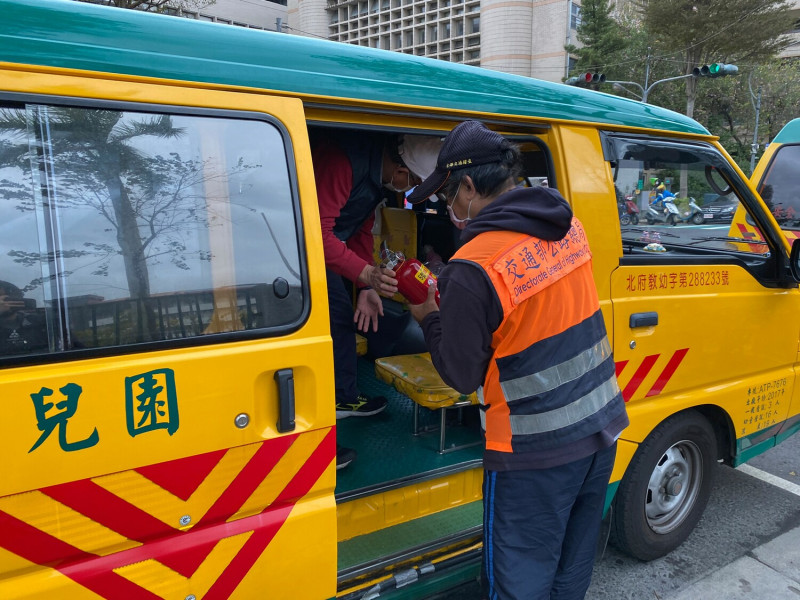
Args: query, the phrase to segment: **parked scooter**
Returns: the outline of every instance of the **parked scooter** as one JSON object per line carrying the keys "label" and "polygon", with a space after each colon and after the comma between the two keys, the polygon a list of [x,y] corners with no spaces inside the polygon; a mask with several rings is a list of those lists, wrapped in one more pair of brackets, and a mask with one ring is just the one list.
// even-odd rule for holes
{"label": "parked scooter", "polygon": [[629,196],[625,198],[624,202],[621,206],[620,215],[620,221],[622,225],[626,225],[631,224],[636,226],[639,222],[639,216],[640,210],[633,198]]}

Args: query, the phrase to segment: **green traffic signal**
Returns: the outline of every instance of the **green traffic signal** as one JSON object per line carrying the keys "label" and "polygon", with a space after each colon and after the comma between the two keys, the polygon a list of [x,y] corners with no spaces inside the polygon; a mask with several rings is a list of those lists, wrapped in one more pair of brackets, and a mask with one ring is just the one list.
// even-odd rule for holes
{"label": "green traffic signal", "polygon": [[718,63],[713,63],[709,65],[704,65],[701,67],[695,67],[692,72],[692,75],[696,77],[706,77],[715,78],[730,75],[734,75],[738,73],[738,66],[732,64]]}

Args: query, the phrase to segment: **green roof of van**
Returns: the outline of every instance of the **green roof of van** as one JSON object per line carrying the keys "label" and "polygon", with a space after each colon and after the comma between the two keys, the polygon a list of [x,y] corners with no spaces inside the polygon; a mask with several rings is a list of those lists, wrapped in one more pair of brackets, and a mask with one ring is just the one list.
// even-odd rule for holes
{"label": "green roof of van", "polygon": [[771,142],[775,143],[785,144],[790,143],[796,143],[800,142],[800,118],[789,121],[789,122],[785,125]]}
{"label": "green roof of van", "polygon": [[282,33],[264,31],[64,0],[0,0],[0,62],[20,63],[287,91],[306,96],[328,96],[459,110],[591,122],[705,135],[710,134],[702,125],[684,115],[647,104],[589,90],[444,61]]}

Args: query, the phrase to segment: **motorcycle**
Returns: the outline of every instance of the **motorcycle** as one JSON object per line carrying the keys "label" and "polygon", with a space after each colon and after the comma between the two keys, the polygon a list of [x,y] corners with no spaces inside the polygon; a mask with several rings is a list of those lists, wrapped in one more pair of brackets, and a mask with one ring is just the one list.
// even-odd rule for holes
{"label": "motorcycle", "polygon": [[644,217],[648,224],[652,225],[659,223],[663,223],[675,226],[680,219],[680,212],[674,202],[674,197],[661,197],[652,202],[647,208]]}
{"label": "motorcycle", "polygon": [[626,225],[631,224],[636,226],[639,222],[639,217],[640,209],[636,204],[632,197],[626,197],[623,204],[621,202],[620,211],[620,221],[622,225]]}
{"label": "motorcycle", "polygon": [[703,213],[701,209],[696,203],[695,199],[692,197],[688,197],[688,209],[682,212],[678,211],[676,218],[682,222],[689,222],[696,225],[702,225],[705,221]]}

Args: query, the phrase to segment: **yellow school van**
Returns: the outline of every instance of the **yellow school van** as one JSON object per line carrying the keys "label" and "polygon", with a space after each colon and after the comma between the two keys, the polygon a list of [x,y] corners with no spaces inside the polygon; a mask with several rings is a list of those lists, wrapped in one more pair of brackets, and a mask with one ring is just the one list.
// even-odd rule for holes
{"label": "yellow school van", "polygon": [[[0,598],[10,599],[425,598],[478,575],[481,546],[481,436],[476,401],[447,387],[433,368],[418,330],[400,299],[387,299],[379,331],[359,340],[358,379],[363,392],[387,396],[389,408],[370,419],[336,419],[325,266],[311,149],[318,136],[444,135],[465,118],[478,119],[521,146],[526,168],[519,185],[548,185],[561,191],[583,223],[592,247],[594,274],[631,423],[622,436],[606,500],[613,543],[645,561],[672,551],[691,533],[708,501],[715,461],[737,466],[800,429],[796,379],[800,317],[796,258],[770,211],[715,138],[697,122],[660,108],[572,87],[376,49],[62,0],[0,0],[0,450],[4,459],[0,488]],[[405,208],[402,196],[388,191],[374,228],[375,245],[446,263],[459,244],[441,201]],[[728,196],[762,234],[758,239],[733,233],[729,223],[625,219],[617,198],[632,197],[643,213],[654,182],[665,182],[682,201],[711,194]],[[358,459],[337,472],[336,443],[357,449]]]}
{"label": "yellow school van", "polygon": [[798,165],[800,165],[800,119],[793,119],[783,127],[776,137],[768,144],[751,177],[752,182],[790,241],[797,239],[800,231],[800,177],[798,177]]}

